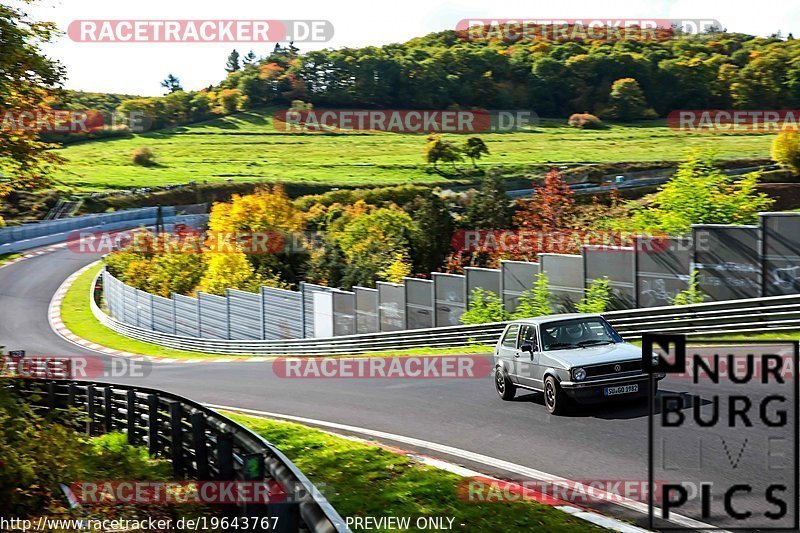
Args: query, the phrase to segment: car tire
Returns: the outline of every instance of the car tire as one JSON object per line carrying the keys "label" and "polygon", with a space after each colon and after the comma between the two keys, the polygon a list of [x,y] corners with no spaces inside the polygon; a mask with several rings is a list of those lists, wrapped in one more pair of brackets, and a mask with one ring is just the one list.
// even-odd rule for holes
{"label": "car tire", "polygon": [[544,383],[544,402],[547,409],[552,415],[561,415],[568,412],[569,405],[569,399],[553,376],[546,376]]}
{"label": "car tire", "polygon": [[495,372],[495,385],[497,393],[503,400],[508,401],[512,400],[515,396],[516,392],[516,386],[511,381],[503,368],[497,368]]}

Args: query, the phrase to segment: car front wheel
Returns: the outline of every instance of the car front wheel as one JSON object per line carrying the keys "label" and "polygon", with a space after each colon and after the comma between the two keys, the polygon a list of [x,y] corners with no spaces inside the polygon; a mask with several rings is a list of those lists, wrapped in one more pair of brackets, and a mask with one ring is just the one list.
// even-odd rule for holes
{"label": "car front wheel", "polygon": [[544,397],[546,408],[551,414],[558,415],[566,413],[569,400],[553,376],[547,376],[544,383]]}
{"label": "car front wheel", "polygon": [[508,401],[514,399],[516,392],[516,388],[510,380],[508,376],[502,368],[497,368],[495,374],[495,384],[497,392],[502,399]]}

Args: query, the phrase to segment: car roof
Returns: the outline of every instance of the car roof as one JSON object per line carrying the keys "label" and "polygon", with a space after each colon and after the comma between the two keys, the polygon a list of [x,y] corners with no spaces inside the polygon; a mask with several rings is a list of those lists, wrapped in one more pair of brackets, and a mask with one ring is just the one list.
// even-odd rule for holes
{"label": "car roof", "polygon": [[574,313],[564,313],[562,314],[556,314],[515,320],[510,323],[515,324],[541,324],[568,319],[602,317],[598,314]]}

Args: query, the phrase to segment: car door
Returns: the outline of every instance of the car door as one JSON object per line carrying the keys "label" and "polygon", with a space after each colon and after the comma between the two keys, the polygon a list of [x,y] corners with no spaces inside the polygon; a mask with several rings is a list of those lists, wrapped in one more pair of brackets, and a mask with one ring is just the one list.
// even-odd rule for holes
{"label": "car door", "polygon": [[[540,352],[536,325],[523,325],[519,335],[519,342],[517,354],[515,358],[515,371],[519,384],[538,389],[542,389],[541,373],[538,363]],[[532,347],[532,352],[522,351],[522,344],[530,344]]]}
{"label": "car door", "polygon": [[510,324],[506,330],[497,348],[498,356],[504,363],[512,382],[518,383],[516,374],[515,361],[518,355],[517,345],[519,330],[519,324]]}

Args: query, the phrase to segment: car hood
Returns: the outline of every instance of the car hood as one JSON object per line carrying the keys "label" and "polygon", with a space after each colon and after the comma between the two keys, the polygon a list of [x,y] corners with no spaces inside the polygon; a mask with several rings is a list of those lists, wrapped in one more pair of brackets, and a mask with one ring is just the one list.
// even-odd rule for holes
{"label": "car hood", "polygon": [[620,343],[616,344],[612,344],[580,348],[546,351],[544,355],[561,363],[566,367],[584,366],[625,361],[636,359],[641,359],[642,355],[641,349],[628,343]]}

